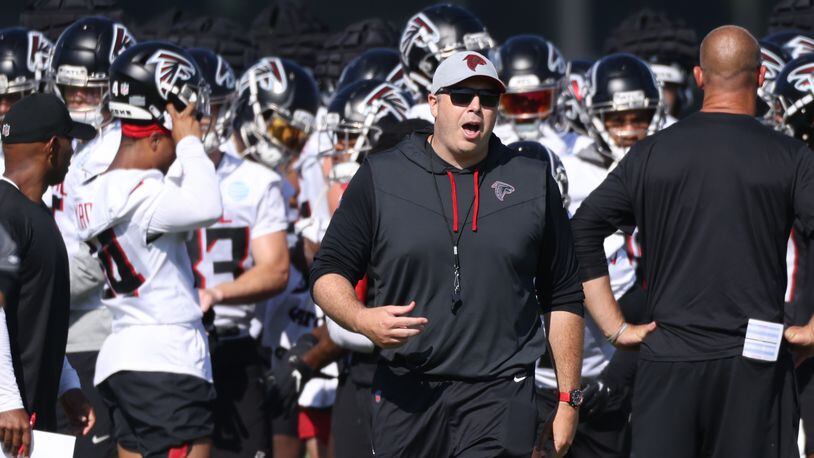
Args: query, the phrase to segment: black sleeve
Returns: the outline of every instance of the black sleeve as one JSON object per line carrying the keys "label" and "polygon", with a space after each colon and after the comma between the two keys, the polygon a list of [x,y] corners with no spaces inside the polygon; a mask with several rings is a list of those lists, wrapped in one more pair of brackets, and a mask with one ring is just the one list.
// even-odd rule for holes
{"label": "black sleeve", "polygon": [[814,153],[806,146],[802,148],[802,153],[796,169],[793,191],[793,197],[794,209],[798,222],[798,229],[803,229],[806,237],[810,238],[814,237]]}
{"label": "black sleeve", "polygon": [[311,271],[311,289],[319,277],[329,273],[339,274],[346,278],[354,285],[362,278],[366,271],[370,256],[373,237],[374,187],[370,166],[366,161],[356,173],[342,196],[340,204],[332,218],[319,250],[316,255]]}
{"label": "black sleeve", "polygon": [[597,188],[584,200],[571,220],[572,229],[574,234],[576,255],[580,266],[580,274],[582,282],[608,275],[607,260],[604,249],[604,239],[620,229],[631,235],[636,226],[632,202],[629,197],[628,189],[633,188],[630,177],[635,176],[627,171],[632,167],[631,161],[635,158],[636,145]]}
{"label": "black sleeve", "polygon": [[583,316],[584,312],[583,307],[584,296],[581,283],[578,276],[578,266],[575,254],[571,229],[559,190],[553,177],[546,175],[546,192],[547,200],[546,205],[545,228],[542,244],[542,250],[538,266],[535,285],[538,298],[543,308],[543,313],[548,313],[552,311],[567,311]]}

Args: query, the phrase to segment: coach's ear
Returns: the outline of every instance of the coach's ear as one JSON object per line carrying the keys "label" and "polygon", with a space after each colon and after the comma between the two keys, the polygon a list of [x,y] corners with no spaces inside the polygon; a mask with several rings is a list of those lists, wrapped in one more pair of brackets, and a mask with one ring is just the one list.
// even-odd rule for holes
{"label": "coach's ear", "polygon": [[703,71],[701,67],[696,65],[693,69],[693,74],[696,84],[699,89],[703,90],[704,86],[703,85]]}

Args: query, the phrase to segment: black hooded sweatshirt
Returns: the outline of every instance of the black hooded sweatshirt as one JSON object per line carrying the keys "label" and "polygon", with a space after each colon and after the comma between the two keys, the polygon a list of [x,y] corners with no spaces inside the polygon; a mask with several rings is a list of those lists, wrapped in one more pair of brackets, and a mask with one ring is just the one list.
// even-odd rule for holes
{"label": "black hooded sweatshirt", "polygon": [[[437,156],[427,141],[429,131],[412,134],[392,149],[370,156],[351,181],[326,233],[312,269],[312,283],[329,272],[341,275],[354,284],[367,272],[374,288],[374,305],[405,305],[414,300],[417,306],[411,315],[428,317],[429,322],[424,331],[399,348],[380,351],[390,365],[432,376],[465,380],[488,379],[513,375],[529,369],[545,350],[545,336],[539,314],[563,310],[583,315],[583,296],[569,223],[556,182],[550,175],[546,156],[511,150],[492,135],[486,159],[467,169],[456,169]],[[456,288],[456,243],[459,288]]]}

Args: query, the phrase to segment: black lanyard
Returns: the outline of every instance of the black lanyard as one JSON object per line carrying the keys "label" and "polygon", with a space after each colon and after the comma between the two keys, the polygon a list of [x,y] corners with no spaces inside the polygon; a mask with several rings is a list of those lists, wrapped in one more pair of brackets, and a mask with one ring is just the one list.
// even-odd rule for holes
{"label": "black lanyard", "polygon": [[[428,142],[431,167],[431,173],[436,194],[440,204],[441,212],[446,224],[445,226],[449,236],[452,245],[453,261],[453,285],[451,297],[451,304],[453,313],[456,313],[458,309],[462,304],[461,293],[461,284],[459,250],[459,246],[466,224],[475,201],[475,196],[474,194],[461,226],[456,238],[453,233],[450,222],[445,212],[434,169],[434,161],[435,153],[430,142]],[[484,177],[481,176],[477,185],[479,187]],[[450,203],[454,206],[454,201]]]}

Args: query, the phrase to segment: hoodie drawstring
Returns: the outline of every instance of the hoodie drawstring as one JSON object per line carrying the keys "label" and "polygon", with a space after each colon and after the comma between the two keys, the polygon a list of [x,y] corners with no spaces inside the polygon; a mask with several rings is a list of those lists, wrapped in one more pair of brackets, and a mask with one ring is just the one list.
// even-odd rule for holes
{"label": "hoodie drawstring", "polygon": [[[451,188],[451,195],[453,211],[453,232],[457,233],[459,230],[459,223],[458,200],[456,184],[454,177],[451,171],[446,172]],[[472,231],[477,232],[477,224],[479,209],[479,171],[476,169],[473,176],[473,185],[474,193],[473,210]]]}

